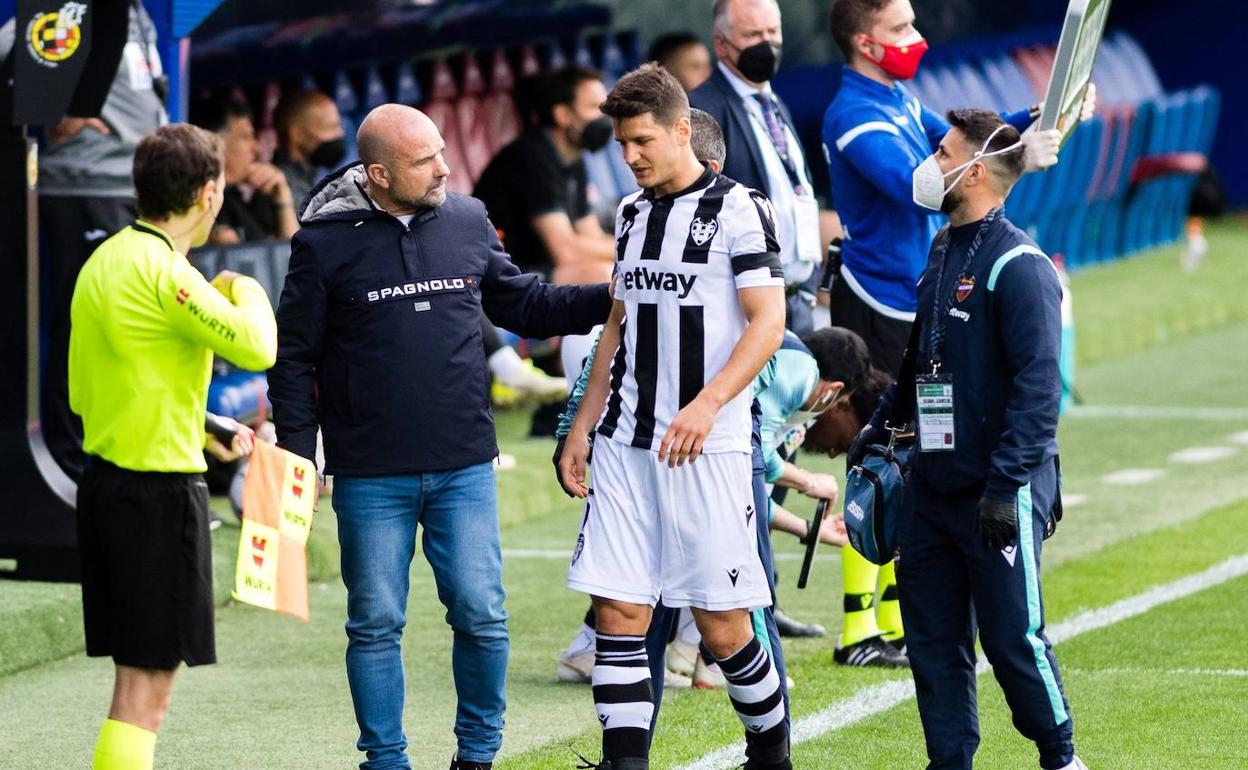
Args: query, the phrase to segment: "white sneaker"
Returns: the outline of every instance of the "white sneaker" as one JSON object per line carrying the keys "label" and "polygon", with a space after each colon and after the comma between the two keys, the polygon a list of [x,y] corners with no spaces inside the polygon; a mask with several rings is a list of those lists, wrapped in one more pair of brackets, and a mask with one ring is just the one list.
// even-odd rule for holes
{"label": "white sneaker", "polygon": [[677,639],[669,644],[666,651],[666,665],[668,670],[677,674],[687,677],[693,677],[695,670],[696,662],[701,656],[697,645],[688,644]]}
{"label": "white sneaker", "polygon": [[1072,762],[1058,770],[1088,770],[1086,766],[1079,757],[1075,756],[1072,761]]}
{"label": "white sneaker", "polygon": [[590,683],[595,662],[595,651],[591,649],[581,651],[573,653],[565,652],[561,654],[558,660],[557,675],[559,681],[570,683]]}
{"label": "white sneaker", "polygon": [[790,676],[786,676],[786,687],[788,691],[792,691],[795,687],[795,683],[794,679]]}
{"label": "white sneaker", "polygon": [[724,689],[726,685],[726,679],[717,663],[706,663],[699,654],[696,660],[692,681],[693,687],[697,689]]}
{"label": "white sneaker", "polygon": [[692,687],[692,681],[691,677],[672,671],[670,668],[665,670],[664,677],[664,685],[666,689],[688,689]]}

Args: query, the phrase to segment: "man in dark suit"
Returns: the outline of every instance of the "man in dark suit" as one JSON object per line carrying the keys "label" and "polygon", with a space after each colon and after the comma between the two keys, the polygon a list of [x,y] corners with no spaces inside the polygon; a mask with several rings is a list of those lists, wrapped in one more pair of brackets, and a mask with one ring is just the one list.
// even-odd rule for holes
{"label": "man in dark suit", "polygon": [[690,94],[690,106],[706,111],[720,124],[725,135],[728,159],[723,171],[726,176],[765,193],[773,204],[788,298],[787,326],[800,335],[813,331],[814,282],[826,248],[820,225],[821,214],[812,189],[807,162],[787,109],[768,83],[779,67],[782,42],[780,6],[774,0],[716,0],[714,7],[714,47],[718,61],[709,79]]}

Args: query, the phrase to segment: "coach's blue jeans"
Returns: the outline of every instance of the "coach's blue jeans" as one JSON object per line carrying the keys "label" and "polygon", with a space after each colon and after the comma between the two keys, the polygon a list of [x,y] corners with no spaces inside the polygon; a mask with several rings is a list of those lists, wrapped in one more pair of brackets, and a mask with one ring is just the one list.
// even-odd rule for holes
{"label": "coach's blue jeans", "polygon": [[387,477],[335,477],[333,501],[338,520],[343,580],[348,592],[346,668],[360,734],[358,748],[368,754],[361,770],[409,769],[402,722],[405,688],[400,641],[403,632],[417,525],[423,529],[422,545],[454,635],[452,669],[459,701],[455,726],[460,759],[489,763],[501,746],[509,643],[505,611],[495,483],[491,462],[455,470]]}

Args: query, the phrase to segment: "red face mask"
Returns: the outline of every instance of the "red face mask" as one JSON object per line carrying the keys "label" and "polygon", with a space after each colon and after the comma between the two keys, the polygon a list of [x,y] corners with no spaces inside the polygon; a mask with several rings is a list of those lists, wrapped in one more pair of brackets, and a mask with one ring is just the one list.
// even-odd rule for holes
{"label": "red face mask", "polygon": [[869,38],[870,42],[877,43],[883,47],[884,53],[879,60],[872,59],[884,72],[895,79],[906,80],[913,78],[918,68],[920,62],[928,47],[926,40],[916,33],[915,37],[906,41],[901,45],[891,45],[880,43]]}

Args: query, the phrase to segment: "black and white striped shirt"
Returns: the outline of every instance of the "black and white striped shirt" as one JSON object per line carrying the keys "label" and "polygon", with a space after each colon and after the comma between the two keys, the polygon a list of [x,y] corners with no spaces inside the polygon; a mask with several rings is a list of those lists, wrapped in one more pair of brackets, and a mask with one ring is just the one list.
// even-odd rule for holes
{"label": "black and white striped shirt", "polygon": [[[611,367],[611,390],[598,434],[634,447],[657,451],[670,422],[725,365],[747,324],[737,297],[737,289],[785,285],[770,203],[762,194],[708,169],[691,187],[657,199],[648,189],[626,197],[618,208],[616,226],[617,249],[615,298],[626,303],[621,342]],[[721,408],[702,452],[750,451],[750,387]]]}

